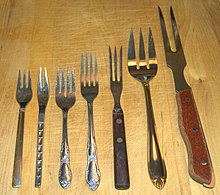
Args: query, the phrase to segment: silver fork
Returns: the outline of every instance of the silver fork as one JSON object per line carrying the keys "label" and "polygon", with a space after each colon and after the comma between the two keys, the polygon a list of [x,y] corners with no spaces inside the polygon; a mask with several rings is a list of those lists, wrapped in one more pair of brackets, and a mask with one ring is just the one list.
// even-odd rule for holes
{"label": "silver fork", "polygon": [[14,163],[13,171],[12,186],[13,187],[19,188],[21,185],[21,181],[22,161],[23,143],[24,127],[25,109],[27,104],[29,103],[32,97],[32,90],[31,83],[30,72],[29,70],[28,77],[28,87],[26,87],[26,74],[24,71],[23,82],[23,89],[21,86],[21,74],[19,69],[16,93],[16,97],[17,101],[19,104],[20,105],[18,123],[17,130],[17,134],[15,150]]}
{"label": "silver fork", "polygon": [[125,130],[124,123],[124,116],[122,108],[120,104],[120,98],[122,90],[122,46],[120,49],[120,53],[119,64],[117,61],[117,56],[116,47],[114,50],[114,64],[113,66],[112,59],[112,54],[111,49],[109,46],[109,50],[110,80],[110,85],[111,89],[114,99],[113,120],[113,132],[114,154],[114,168],[115,184],[115,188],[121,190],[129,189],[130,185],[129,172],[127,155],[126,142]]}
{"label": "silver fork", "polygon": [[38,130],[37,143],[36,162],[35,182],[35,187],[39,187],[41,186],[42,176],[42,172],[43,154],[43,145],[44,127],[45,113],[47,104],[49,99],[49,85],[46,67],[44,69],[44,85],[43,87],[42,80],[42,70],[40,66],[40,70],[38,78],[38,88],[37,92],[38,98],[39,107],[38,122]]}
{"label": "silver fork", "polygon": [[142,30],[141,28],[140,31],[139,55],[139,64],[137,61],[135,54],[134,38],[132,28],[130,32],[130,37],[128,49],[128,69],[130,74],[139,81],[141,82],[144,88],[146,100],[148,120],[148,156],[147,154],[148,160],[148,169],[150,178],[153,183],[158,189],[162,189],[164,187],[166,180],[166,169],[163,157],[160,149],[156,132],[156,127],[154,117],[149,84],[150,80],[156,75],[157,71],[157,61],[155,49],[151,29],[149,29],[149,59],[146,63],[144,43],[143,39]]}
{"label": "silver fork", "polygon": [[80,77],[81,83],[81,93],[84,98],[87,102],[88,108],[88,132],[87,153],[87,160],[86,177],[86,181],[89,188],[93,191],[97,189],[100,183],[100,172],[98,164],[97,151],[94,128],[93,113],[93,102],[96,97],[98,94],[99,87],[98,80],[98,68],[96,56],[94,56],[94,64],[93,66],[92,59],[92,53],[90,56],[90,71],[89,69],[88,54],[86,54],[86,61],[85,65],[86,67],[86,71],[84,71],[84,58],[82,54],[81,59],[81,73]]}
{"label": "silver fork", "polygon": [[60,168],[58,177],[59,179],[60,184],[64,189],[68,188],[71,182],[72,178],[72,174],[70,166],[70,154],[68,142],[67,121],[68,112],[70,108],[74,105],[76,100],[75,93],[75,83],[74,74],[74,70],[72,67],[72,89],[70,86],[70,79],[69,70],[67,70],[67,79],[66,88],[65,86],[64,71],[62,68],[62,75],[61,88],[60,85],[60,73],[59,69],[58,69],[56,81],[56,104],[62,109],[63,115],[63,131],[62,135],[61,152]]}

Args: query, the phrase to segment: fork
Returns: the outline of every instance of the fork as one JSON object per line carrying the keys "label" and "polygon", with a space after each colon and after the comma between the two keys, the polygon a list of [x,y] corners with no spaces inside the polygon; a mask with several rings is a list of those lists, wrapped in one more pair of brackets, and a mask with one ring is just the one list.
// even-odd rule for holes
{"label": "fork", "polygon": [[146,63],[144,43],[142,32],[142,29],[140,28],[139,56],[139,60],[137,60],[135,54],[134,37],[132,29],[130,31],[130,36],[128,50],[128,69],[130,74],[139,81],[141,82],[144,88],[147,108],[148,121],[148,150],[147,154],[148,162],[148,169],[150,178],[153,183],[158,189],[162,189],[164,187],[166,180],[166,175],[167,177],[165,163],[162,155],[157,136],[156,131],[155,118],[154,120],[153,108],[151,99],[149,81],[155,76],[157,72],[157,60],[152,33],[150,27],[149,30],[149,59]]}
{"label": "fork", "polygon": [[93,191],[97,189],[100,183],[100,177],[101,177],[99,168],[98,163],[97,152],[97,148],[96,144],[94,127],[93,114],[93,102],[96,97],[97,97],[99,88],[98,79],[98,68],[96,56],[95,54],[94,59],[94,66],[93,63],[92,58],[92,54],[90,54],[90,71],[89,69],[88,54],[86,54],[86,59],[85,68],[86,70],[84,72],[84,58],[82,54],[81,59],[81,72],[80,76],[81,84],[81,93],[84,98],[87,102],[88,108],[88,132],[87,153],[87,158],[86,177],[86,181],[89,188]]}
{"label": "fork", "polygon": [[17,134],[15,150],[14,162],[13,173],[12,183],[12,187],[19,188],[20,188],[21,184],[21,180],[22,162],[23,143],[24,127],[25,109],[27,104],[29,103],[32,98],[32,89],[31,85],[30,70],[28,73],[28,85],[27,87],[26,78],[26,74],[24,70],[23,81],[23,87],[21,87],[21,74],[19,69],[18,77],[16,93],[16,99],[20,106],[19,110],[19,114],[17,130]]}
{"label": "fork", "polygon": [[41,186],[42,174],[43,153],[43,145],[44,127],[45,113],[47,104],[49,99],[49,85],[46,67],[44,69],[44,85],[43,87],[42,80],[42,70],[40,66],[40,70],[38,78],[38,88],[37,92],[38,98],[39,107],[38,122],[38,130],[37,143],[36,162],[35,182],[35,187],[39,187]]}
{"label": "fork", "polygon": [[122,46],[120,49],[119,67],[118,68],[116,47],[115,46],[114,53],[114,64],[113,66],[112,59],[112,54],[111,49],[109,46],[109,50],[110,80],[110,85],[111,89],[114,99],[113,120],[113,132],[114,154],[114,168],[115,184],[115,188],[121,190],[129,189],[130,185],[129,173],[128,164],[127,154],[126,143],[125,131],[124,122],[124,116],[122,108],[120,104],[120,98],[122,90]]}
{"label": "fork", "polygon": [[71,182],[72,178],[72,174],[70,166],[70,154],[68,142],[67,121],[68,112],[70,108],[74,105],[76,100],[75,93],[75,83],[74,74],[74,70],[72,67],[72,87],[71,89],[70,82],[70,77],[68,68],[67,70],[67,77],[66,88],[65,86],[64,71],[62,68],[62,75],[61,88],[60,85],[60,72],[59,68],[57,72],[56,85],[56,104],[62,109],[63,115],[63,130],[62,134],[61,153],[60,168],[58,177],[59,179],[60,184],[64,189],[68,188]]}

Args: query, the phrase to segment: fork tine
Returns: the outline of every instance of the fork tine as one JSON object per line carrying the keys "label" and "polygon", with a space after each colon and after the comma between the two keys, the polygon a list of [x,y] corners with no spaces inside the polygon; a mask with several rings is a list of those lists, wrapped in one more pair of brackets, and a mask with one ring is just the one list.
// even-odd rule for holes
{"label": "fork tine", "polygon": [[110,74],[110,81],[113,81],[112,74],[112,57],[111,48],[109,45],[109,60]]}
{"label": "fork tine", "polygon": [[117,81],[117,55],[116,46],[114,49],[114,80]]}
{"label": "fork tine", "polygon": [[60,89],[60,70],[59,67],[57,71],[56,84],[56,93],[59,93]]}
{"label": "fork tine", "polygon": [[158,6],[160,18],[160,21],[162,33],[163,39],[165,49],[166,53],[167,51],[171,51],[170,45],[168,37],[166,28],[164,18],[160,7]]}
{"label": "fork tine", "polygon": [[120,81],[122,81],[122,45],[120,48],[120,70],[119,68],[120,72]]}
{"label": "fork tine", "polygon": [[70,91],[70,80],[69,69],[67,69],[67,83],[66,81],[67,85],[67,93],[71,92]]}
{"label": "fork tine", "polygon": [[46,88],[49,88],[49,84],[47,72],[46,66],[44,69],[44,84]]}
{"label": "fork tine", "polygon": [[95,70],[95,85],[98,85],[98,66],[97,62],[96,53],[94,56]]}
{"label": "fork tine", "polygon": [[38,90],[41,90],[42,88],[42,78],[41,80],[42,74],[42,70],[40,66],[40,71],[38,77]]}
{"label": "fork tine", "polygon": [[92,59],[92,55],[90,52],[90,75],[89,79],[91,87],[93,84],[94,86],[94,82],[95,82],[93,78],[93,66]]}
{"label": "fork tine", "polygon": [[139,59],[141,60],[145,60],[145,52],[144,41],[142,32],[142,28],[140,28],[140,33],[139,48]]}
{"label": "fork tine", "polygon": [[128,49],[128,60],[134,60],[136,58],[135,53],[134,38],[133,31],[131,27],[130,31],[130,35]]}
{"label": "fork tine", "polygon": [[64,73],[64,69],[62,69],[62,80],[61,89],[61,93],[64,93],[65,89],[65,82]]}
{"label": "fork tine", "polygon": [[21,75],[20,68],[18,74],[17,88],[18,89],[22,88],[21,87]]}
{"label": "fork tine", "polygon": [[30,70],[28,70],[28,89],[31,89],[32,86],[30,74]]}
{"label": "fork tine", "polygon": [[173,32],[174,38],[176,49],[177,50],[181,48],[182,48],[181,40],[180,39],[178,30],[176,22],[173,11],[172,7],[171,5],[170,10],[171,21]]}
{"label": "fork tine", "polygon": [[84,70],[84,58],[82,53],[81,55],[81,68],[80,75],[81,79],[80,77],[81,81],[81,86],[84,86],[85,81]]}
{"label": "fork tine", "polygon": [[75,92],[76,91],[75,82],[74,69],[73,67],[72,70],[72,92]]}
{"label": "fork tine", "polygon": [[155,49],[153,37],[152,32],[150,27],[149,29],[149,39],[148,43],[149,47],[149,60],[154,59],[156,58],[156,54]]}
{"label": "fork tine", "polygon": [[89,83],[88,72],[88,54],[86,52],[86,73],[85,77],[86,85],[90,84]]}
{"label": "fork tine", "polygon": [[23,88],[26,88],[26,71],[24,69],[23,82]]}

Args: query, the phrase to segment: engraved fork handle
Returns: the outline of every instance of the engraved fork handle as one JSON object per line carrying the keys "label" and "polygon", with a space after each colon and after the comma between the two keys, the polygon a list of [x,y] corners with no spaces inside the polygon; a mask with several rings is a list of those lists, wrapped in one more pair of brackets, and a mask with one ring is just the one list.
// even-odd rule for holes
{"label": "engraved fork handle", "polygon": [[143,82],[143,86],[145,91],[146,105],[147,105],[148,125],[148,152],[147,156],[148,160],[148,169],[150,177],[150,178],[153,183],[158,189],[162,189],[164,187],[166,180],[167,175],[166,170],[165,163],[160,149],[158,140],[156,132],[156,128],[153,111],[152,103],[151,99],[149,83],[147,82]]}
{"label": "engraved fork handle", "polygon": [[39,187],[41,186],[42,176],[42,172],[43,154],[43,143],[44,129],[45,111],[45,106],[39,106],[38,123],[38,127],[37,144],[36,160],[36,164],[35,181],[35,187]]}
{"label": "engraved fork handle", "polygon": [[25,108],[21,108],[20,106],[19,113],[18,123],[17,130],[16,144],[15,148],[14,165],[13,170],[12,187],[19,188],[20,188],[21,184],[21,179],[22,161],[23,144],[24,126]]}
{"label": "engraved fork handle", "polygon": [[86,175],[86,179],[88,187],[93,191],[97,189],[100,183],[100,172],[98,164],[97,154],[97,150],[94,131],[93,111],[93,103],[88,103],[88,134],[87,153],[87,160]]}
{"label": "engraved fork handle", "polygon": [[59,176],[58,176],[60,184],[64,189],[68,188],[71,182],[72,178],[72,174],[70,166],[70,153],[68,143],[67,126],[67,119],[68,111],[63,111],[63,131],[61,147],[61,154],[60,165]]}

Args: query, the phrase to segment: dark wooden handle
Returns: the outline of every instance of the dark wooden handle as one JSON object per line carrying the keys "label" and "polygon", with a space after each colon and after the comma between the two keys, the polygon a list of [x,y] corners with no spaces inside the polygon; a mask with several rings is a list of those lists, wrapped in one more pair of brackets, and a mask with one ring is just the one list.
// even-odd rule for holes
{"label": "dark wooden handle", "polygon": [[179,123],[181,134],[185,143],[187,149],[188,155],[188,167],[190,176],[196,181],[204,185],[204,186],[212,188],[215,182],[213,169],[211,161],[203,130],[198,113],[193,95],[191,89],[190,89],[177,93],[177,98],[179,113]]}
{"label": "dark wooden handle", "polygon": [[124,123],[124,118],[123,113],[113,113],[113,132],[114,152],[114,168],[115,184],[115,188],[120,190],[124,190],[129,188],[130,186],[129,172],[127,155],[126,144],[125,132]]}

